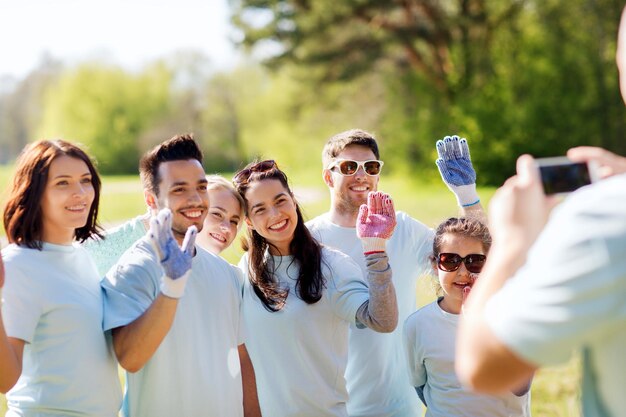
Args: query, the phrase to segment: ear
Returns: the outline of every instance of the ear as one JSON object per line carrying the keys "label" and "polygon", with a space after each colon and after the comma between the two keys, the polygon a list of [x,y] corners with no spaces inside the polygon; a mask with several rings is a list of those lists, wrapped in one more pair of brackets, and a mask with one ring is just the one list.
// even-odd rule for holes
{"label": "ear", "polygon": [[329,188],[333,188],[334,187],[334,183],[332,173],[329,169],[324,169],[322,173],[323,179],[326,184]]}
{"label": "ear", "polygon": [[158,210],[157,204],[156,200],[157,200],[156,196],[151,192],[146,190],[144,190],[144,200],[147,206],[152,210]]}
{"label": "ear", "polygon": [[248,217],[245,217],[245,222],[249,229],[255,230],[254,229],[254,228],[252,224],[252,223]]}

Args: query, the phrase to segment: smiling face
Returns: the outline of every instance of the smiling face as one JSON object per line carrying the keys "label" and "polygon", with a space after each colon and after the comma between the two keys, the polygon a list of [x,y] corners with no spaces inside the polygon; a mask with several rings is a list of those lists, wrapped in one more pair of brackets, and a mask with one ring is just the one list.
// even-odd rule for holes
{"label": "smiling face", "polygon": [[[466,287],[472,287],[479,274],[476,274],[468,272],[463,261],[458,270],[447,272],[438,268],[435,261],[433,267],[438,276],[439,282],[444,294],[443,299],[440,303],[441,308],[445,311],[455,314],[459,314],[463,303],[463,289]],[[455,253],[463,257],[472,254],[485,254],[482,242],[478,239],[451,233],[447,233],[442,238],[442,242],[439,253]]]}
{"label": "smiling face", "polygon": [[95,192],[90,171],[86,163],[80,159],[62,155],[54,159],[50,165],[47,182],[41,200],[42,220],[43,230],[41,239],[45,242],[60,244],[69,244],[74,240],[75,230],[86,225],[91,207],[95,197]]}
{"label": "smiling face", "polygon": [[158,185],[159,193],[158,197],[147,191],[146,201],[154,212],[168,207],[172,212],[172,229],[174,236],[180,244],[183,240],[188,227],[195,225],[200,232],[203,227],[203,223],[207,213],[208,203],[207,181],[204,171],[200,162],[194,159],[163,162],[159,165],[158,172],[159,183]]}
{"label": "smiling face", "polygon": [[296,203],[289,191],[278,179],[266,179],[251,183],[245,193],[245,197],[248,207],[248,212],[246,220],[247,224],[272,245],[269,250],[272,255],[290,255],[289,246],[293,238],[297,223]]}
{"label": "smiling face", "polygon": [[222,188],[208,190],[210,204],[202,232],[197,237],[197,241],[200,246],[214,254],[218,255],[232,244],[237,234],[238,228],[242,218],[242,207],[237,199],[229,189]]}
{"label": "smiling face", "polygon": [[[367,196],[370,191],[376,191],[379,179],[379,176],[371,176],[366,174],[361,166],[353,176],[344,176],[335,169],[331,170],[325,169],[323,174],[325,182],[331,189],[331,203],[336,210],[341,213],[352,214],[356,215],[361,204],[367,204]],[[366,146],[358,145],[349,145],[337,155],[336,159],[346,159],[358,161],[376,160],[377,159],[373,151]]]}

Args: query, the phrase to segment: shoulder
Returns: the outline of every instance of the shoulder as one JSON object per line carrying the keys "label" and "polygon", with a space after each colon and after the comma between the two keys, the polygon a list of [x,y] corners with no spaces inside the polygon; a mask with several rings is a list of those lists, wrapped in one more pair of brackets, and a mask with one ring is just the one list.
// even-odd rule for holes
{"label": "shoulder", "polygon": [[397,211],[396,214],[397,228],[402,229],[417,229],[426,232],[431,230],[430,228],[421,222],[402,211]]}
{"label": "shoulder", "polygon": [[405,328],[412,327],[429,316],[432,315],[434,310],[438,308],[436,300],[420,308],[414,312],[410,315],[408,317],[405,322]]}
{"label": "shoulder", "polygon": [[344,267],[352,267],[352,265],[358,268],[358,266],[354,260],[349,256],[339,250],[325,245],[321,245],[322,260],[328,264],[333,266]]}
{"label": "shoulder", "polygon": [[324,213],[310,220],[305,223],[306,227],[310,230],[315,230],[327,227],[333,224],[329,221],[328,213]]}

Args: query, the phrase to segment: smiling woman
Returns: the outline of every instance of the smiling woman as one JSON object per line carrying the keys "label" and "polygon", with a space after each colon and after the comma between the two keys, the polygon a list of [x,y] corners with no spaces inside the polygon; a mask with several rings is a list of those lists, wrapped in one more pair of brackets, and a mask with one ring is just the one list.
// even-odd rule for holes
{"label": "smiling woman", "polygon": [[0,318],[0,391],[7,394],[10,415],[39,414],[66,414],[115,415],[122,401],[115,360],[102,328],[102,295],[95,266],[87,252],[76,243],[98,234],[97,217],[100,192],[100,178],[90,158],[79,148],[68,142],[56,140],[36,142],[26,147],[18,159],[8,199],[4,211],[4,224],[10,245],[2,251],[6,274],[2,296],[3,302]]}

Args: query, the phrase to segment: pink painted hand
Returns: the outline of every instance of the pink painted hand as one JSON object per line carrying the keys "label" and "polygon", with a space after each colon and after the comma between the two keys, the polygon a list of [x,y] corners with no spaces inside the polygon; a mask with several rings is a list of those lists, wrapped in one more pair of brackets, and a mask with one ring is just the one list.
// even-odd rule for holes
{"label": "pink painted hand", "polygon": [[361,239],[365,254],[385,251],[386,242],[392,235],[396,225],[395,211],[391,197],[384,192],[369,192],[367,205],[361,205],[356,225],[357,231],[357,236]]}

